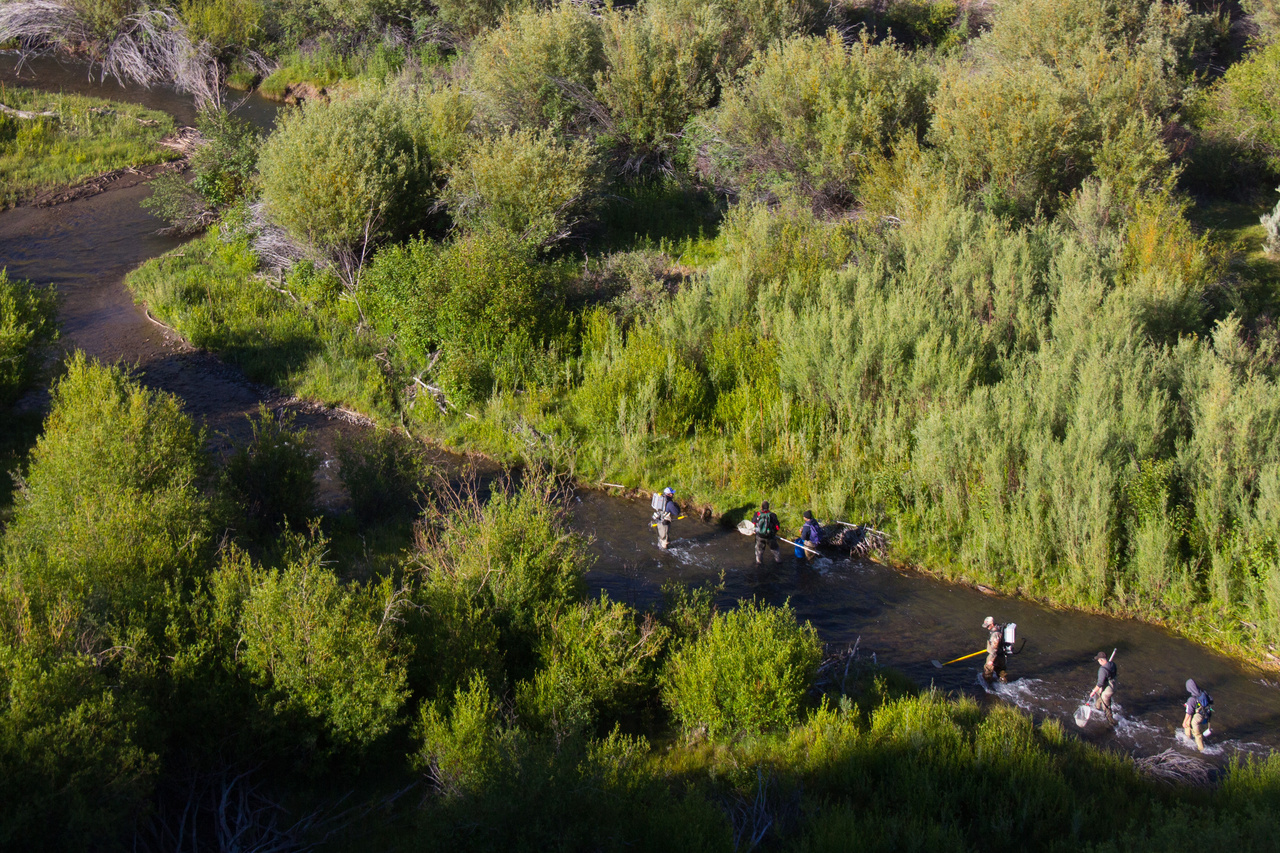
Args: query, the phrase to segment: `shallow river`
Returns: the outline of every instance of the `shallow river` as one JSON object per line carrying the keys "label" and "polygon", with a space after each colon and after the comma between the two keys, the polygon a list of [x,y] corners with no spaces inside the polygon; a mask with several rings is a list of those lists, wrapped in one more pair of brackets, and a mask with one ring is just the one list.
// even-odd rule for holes
{"label": "shallow river", "polygon": [[[775,604],[786,600],[831,643],[859,643],[860,652],[946,691],[980,693],[977,659],[938,669],[931,665],[983,647],[982,617],[1017,622],[1025,650],[1009,659],[1010,683],[996,688],[997,696],[1039,716],[1057,716],[1073,731],[1070,715],[1094,683],[1094,652],[1116,648],[1118,727],[1092,721],[1081,736],[1133,753],[1148,754],[1186,744],[1179,730],[1184,680],[1192,676],[1214,694],[1216,710],[1208,753],[1221,762],[1238,752],[1261,754],[1280,748],[1280,675],[1249,667],[1143,623],[1051,609],[895,571],[862,560],[799,566],[785,552],[782,565],[755,566],[751,538],[717,525],[687,519],[675,525],[671,550],[658,551],[646,503],[585,491],[579,497],[574,525],[593,537],[597,563],[589,579],[612,596],[635,604],[654,603],[665,580],[710,584],[725,572],[724,605],[750,595]],[[122,278],[129,269],[180,244],[155,232],[163,225],[138,206],[149,189],[127,181],[103,194],[45,209],[23,208],[0,213],[0,262],[12,276],[55,284],[62,296],[61,319],[64,343],[99,358],[134,365],[146,383],[181,396],[193,417],[209,428],[213,448],[224,450],[244,437],[245,417],[264,397],[278,407],[285,402],[209,354],[196,351],[146,317],[124,289]],[[147,90],[89,81],[83,66],[39,59],[17,76],[15,55],[0,52],[0,83],[101,95],[169,111],[182,123],[191,123],[195,114],[186,98],[163,88]],[[352,427],[308,408],[294,406],[326,456],[321,471],[322,501],[341,503],[331,448],[334,431]],[[252,98],[240,110],[259,126],[270,124],[275,107]],[[459,461],[442,457],[441,464],[456,467]]]}

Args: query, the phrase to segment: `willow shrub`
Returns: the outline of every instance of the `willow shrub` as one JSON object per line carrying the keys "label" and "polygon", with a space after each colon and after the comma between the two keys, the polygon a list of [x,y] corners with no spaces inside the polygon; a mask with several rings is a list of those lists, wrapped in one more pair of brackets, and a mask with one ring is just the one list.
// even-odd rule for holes
{"label": "willow shrub", "polygon": [[0,268],[0,409],[10,406],[36,376],[41,364],[44,350],[56,335],[56,293],[50,288],[40,288],[22,280],[10,279],[6,270]]}
{"label": "willow shrub", "polygon": [[340,435],[336,442],[336,452],[340,465],[340,478],[350,497],[353,513],[363,524],[377,524],[399,519],[416,512],[426,496],[429,468],[420,445],[412,438],[392,431],[368,430],[349,435]]}
{"label": "willow shrub", "polygon": [[821,645],[811,624],[799,625],[789,605],[774,607],[749,602],[734,610],[715,616],[707,630],[674,655],[663,676],[663,700],[688,734],[703,733],[712,740],[741,733],[758,733],[795,724],[805,692],[814,676],[821,654]]}
{"label": "willow shrub", "polygon": [[448,171],[448,181],[442,194],[456,223],[473,230],[501,230],[521,241],[543,244],[555,243],[567,236],[589,207],[598,185],[599,168],[590,142],[583,140],[563,141],[551,132],[514,130],[474,140]]}
{"label": "willow shrub", "polygon": [[604,70],[604,55],[600,21],[580,6],[565,0],[544,11],[528,6],[508,17],[477,41],[472,53],[470,82],[477,90],[486,115],[499,124],[521,128],[569,128],[582,122],[583,96],[589,94],[596,74]]}
{"label": "willow shrub", "polygon": [[712,103],[718,91],[717,75],[721,70],[720,38],[724,27],[713,4],[647,4],[626,11],[608,10],[602,18],[604,50],[607,68],[595,76],[596,96],[610,116],[605,132],[620,149],[630,170],[669,163],[676,153],[678,139],[689,119]]}
{"label": "willow shrub", "polygon": [[78,654],[45,661],[9,645],[8,636],[0,647],[0,843],[8,849],[51,851],[89,848],[132,835],[139,817],[148,811],[161,768],[151,739],[143,729],[147,717],[132,698],[108,682],[94,657]]}
{"label": "willow shrub", "polygon": [[670,632],[650,615],[642,616],[623,603],[612,602],[604,592],[599,599],[576,604],[550,617],[538,655],[543,663],[533,678],[518,687],[517,703],[526,724],[563,734],[596,728],[608,731],[620,720],[634,721],[651,711],[657,696],[658,663]]}
{"label": "willow shrub", "polygon": [[7,590],[38,631],[66,644],[85,642],[92,648],[105,647],[132,627],[158,632],[167,588],[181,588],[199,569],[210,535],[207,501],[200,486],[206,463],[201,438],[175,397],[149,390],[117,368],[102,366],[76,353],[53,390],[53,406],[31,456],[23,484],[16,494],[13,519],[2,542]]}
{"label": "willow shrub", "polygon": [[463,236],[443,245],[420,239],[384,249],[376,255],[364,278],[366,309],[379,332],[395,336],[397,356],[415,374],[435,364],[440,381],[454,403],[461,405],[487,399],[495,387],[516,388],[556,373],[546,352],[564,334],[569,322],[562,301],[572,267],[564,263],[547,263],[537,260],[537,248],[498,230]]}
{"label": "willow shrub", "polygon": [[272,218],[296,240],[324,254],[352,250],[387,235],[404,235],[421,226],[430,206],[431,163],[425,142],[417,138],[401,99],[366,93],[308,105],[286,113],[262,148],[259,161],[263,199]]}
{"label": "willow shrub", "polygon": [[651,0],[650,4],[672,14],[688,16],[703,13],[703,7],[708,8],[717,38],[720,69],[727,74],[735,73],[756,53],[762,51],[771,44],[795,35],[821,31],[829,10],[828,4],[819,0],[691,0]]}
{"label": "willow shrub", "polygon": [[579,419],[592,430],[608,433],[655,435],[677,438],[686,436],[695,425],[705,420],[710,400],[710,389],[705,375],[676,342],[669,340],[657,324],[640,325],[627,332],[602,308],[586,314],[583,331],[583,377],[571,400]]}
{"label": "willow shrub", "polygon": [[778,43],[761,52],[723,94],[720,105],[707,117],[709,142],[702,145],[698,165],[718,185],[727,184],[753,194],[797,194],[823,207],[850,203],[871,153],[886,153],[900,137],[922,138],[930,117],[928,101],[935,84],[930,72],[891,41],[875,45],[865,38],[849,47],[833,31],[826,39],[798,38]]}
{"label": "willow shrub", "polygon": [[1272,173],[1280,172],[1280,97],[1276,85],[1280,78],[1280,41],[1255,50],[1241,61],[1229,67],[1214,88],[1211,97],[1214,108],[1210,117],[1210,129],[1230,138],[1243,148],[1258,155]]}
{"label": "willow shrub", "polygon": [[[425,594],[435,610],[449,617],[427,627],[444,648],[456,644],[458,657],[471,656],[476,644],[493,640],[497,648],[488,649],[490,659],[499,654],[512,674],[511,680],[528,677],[534,667],[535,653],[546,619],[580,599],[583,589],[583,579],[590,562],[581,538],[567,530],[562,512],[557,508],[554,483],[540,475],[530,474],[517,490],[497,490],[485,505],[474,496],[446,502],[428,516],[419,561],[423,570]],[[490,669],[496,661],[479,659],[474,668]]]}
{"label": "willow shrub", "polygon": [[1160,138],[1162,123],[1177,106],[1189,72],[1198,19],[1182,4],[1139,4],[1127,1],[1113,6],[1094,0],[1060,3],[1043,0],[1021,0],[1001,7],[991,30],[975,41],[969,60],[949,66],[941,76],[931,137],[951,170],[972,190],[987,193],[988,201],[1030,213],[1038,205],[1052,208],[1087,176],[1094,173],[1133,193],[1165,178],[1169,156]]}
{"label": "willow shrub", "polygon": [[397,647],[396,604],[398,597],[389,579],[366,586],[344,586],[323,561],[325,542],[298,543],[282,569],[250,569],[240,625],[239,661],[256,684],[264,688],[275,715],[313,725],[331,746],[365,748],[391,730],[407,697],[404,649]]}
{"label": "willow shrub", "polygon": [[232,528],[241,528],[251,536],[273,534],[291,523],[295,529],[301,529],[316,512],[315,461],[305,429],[295,429],[293,414],[283,409],[273,412],[260,402],[256,418],[249,417],[251,433],[249,441],[234,452],[222,471],[219,490],[225,513]]}

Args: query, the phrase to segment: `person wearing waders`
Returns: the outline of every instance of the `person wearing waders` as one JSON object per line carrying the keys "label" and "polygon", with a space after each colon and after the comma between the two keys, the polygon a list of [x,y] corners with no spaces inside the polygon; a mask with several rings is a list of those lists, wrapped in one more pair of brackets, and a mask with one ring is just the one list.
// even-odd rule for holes
{"label": "person wearing waders", "polygon": [[1199,751],[1204,752],[1204,744],[1203,737],[1210,733],[1208,726],[1213,712],[1212,697],[1192,679],[1188,679],[1185,684],[1189,697],[1184,706],[1185,714],[1183,724],[1184,733],[1188,739],[1194,739],[1196,747]]}
{"label": "person wearing waders", "polygon": [[781,560],[777,537],[780,527],[777,515],[770,511],[770,503],[765,499],[761,504],[761,509],[753,516],[753,523],[755,530],[755,563],[760,564],[766,549],[772,550],[775,562],[780,564]]}
{"label": "person wearing waders", "polygon": [[1091,692],[1089,697],[1094,703],[1094,707],[1104,711],[1108,723],[1115,727],[1116,723],[1112,709],[1112,701],[1117,668],[1115,664],[1109,660],[1105,652],[1099,651],[1095,658],[1099,665],[1096,685]]}
{"label": "person wearing waders", "polygon": [[987,644],[987,657],[982,674],[985,681],[990,685],[997,677],[1003,683],[1007,681],[1006,666],[1006,656],[1004,646],[1004,639],[1005,625],[996,623],[993,617],[987,616],[983,622],[983,627],[989,631],[989,636]]}
{"label": "person wearing waders", "polygon": [[671,522],[680,515],[680,509],[674,501],[674,490],[670,487],[665,487],[662,492],[654,495],[651,504],[654,512],[653,516],[658,533],[658,542],[661,549],[667,549],[669,545],[669,534]]}
{"label": "person wearing waders", "polygon": [[822,532],[821,527],[812,514],[811,510],[805,510],[803,515],[804,523],[797,541],[807,547],[796,547],[796,557],[811,562],[818,556],[817,551],[821,544]]}

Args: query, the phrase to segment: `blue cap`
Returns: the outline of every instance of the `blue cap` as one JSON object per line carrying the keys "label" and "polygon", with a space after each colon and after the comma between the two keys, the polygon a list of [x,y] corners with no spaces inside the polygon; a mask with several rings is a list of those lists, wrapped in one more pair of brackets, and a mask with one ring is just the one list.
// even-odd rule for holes
{"label": "blue cap", "polygon": [[663,489],[663,494],[669,496],[674,495],[674,490],[669,486]]}

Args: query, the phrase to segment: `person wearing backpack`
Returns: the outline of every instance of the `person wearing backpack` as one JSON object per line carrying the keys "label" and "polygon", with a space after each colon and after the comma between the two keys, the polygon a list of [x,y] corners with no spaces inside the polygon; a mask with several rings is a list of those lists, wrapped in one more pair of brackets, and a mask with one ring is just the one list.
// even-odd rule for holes
{"label": "person wearing backpack", "polygon": [[1006,662],[1005,625],[996,622],[992,616],[987,616],[982,623],[983,628],[987,630],[989,635],[987,643],[987,657],[983,668],[982,677],[989,686],[997,679],[1002,683],[1007,682]]}
{"label": "person wearing backpack", "polygon": [[778,518],[770,509],[769,501],[765,500],[761,504],[761,509],[753,516],[753,523],[755,530],[755,563],[760,564],[766,548],[772,550],[776,564],[781,562],[780,552],[777,537],[780,527]]}
{"label": "person wearing backpack", "polygon": [[674,501],[674,489],[666,486],[661,493],[655,493],[651,502],[653,513],[654,523],[658,531],[659,547],[665,550],[669,545],[669,534],[671,522],[680,516],[680,509]]}
{"label": "person wearing backpack", "polygon": [[1193,739],[1199,751],[1204,752],[1203,736],[1210,733],[1208,726],[1213,712],[1213,701],[1211,696],[1192,679],[1188,679],[1185,684],[1189,697],[1184,706],[1185,714],[1183,724],[1184,733],[1188,739]]}
{"label": "person wearing backpack", "polygon": [[821,544],[822,536],[822,529],[810,510],[805,510],[803,515],[804,523],[797,541],[807,547],[802,548],[797,544],[796,553],[797,559],[804,559],[811,563],[815,558],[817,551]]}
{"label": "person wearing backpack", "polygon": [[1112,701],[1114,690],[1114,682],[1117,675],[1117,665],[1109,659],[1105,652],[1099,651],[1095,658],[1099,665],[1096,685],[1091,692],[1089,697],[1094,703],[1094,707],[1104,711],[1108,723],[1115,727],[1116,723],[1112,709]]}

